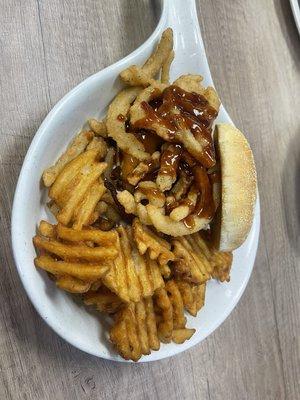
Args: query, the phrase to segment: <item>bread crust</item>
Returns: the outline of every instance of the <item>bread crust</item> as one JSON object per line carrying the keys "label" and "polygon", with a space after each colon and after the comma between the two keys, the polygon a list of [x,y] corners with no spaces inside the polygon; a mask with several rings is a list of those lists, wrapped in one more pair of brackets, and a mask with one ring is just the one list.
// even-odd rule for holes
{"label": "bread crust", "polygon": [[222,182],[221,197],[221,204],[212,227],[212,231],[215,244],[221,251],[232,251],[241,245],[245,240],[252,226],[257,189],[257,183],[256,170],[252,151],[246,138],[238,129],[231,125],[227,124],[218,124],[215,129],[214,138],[216,146],[216,150],[220,160]]}

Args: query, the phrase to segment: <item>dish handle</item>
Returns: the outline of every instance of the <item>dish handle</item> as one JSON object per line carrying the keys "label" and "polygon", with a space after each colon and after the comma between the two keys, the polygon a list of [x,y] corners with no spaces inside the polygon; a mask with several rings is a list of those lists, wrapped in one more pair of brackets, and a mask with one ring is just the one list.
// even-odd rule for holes
{"label": "dish handle", "polygon": [[191,73],[200,74],[205,77],[205,83],[208,85],[213,85],[213,83],[208,63],[199,24],[195,0],[164,0],[164,5],[166,8],[167,19],[166,17],[166,26],[173,28],[174,38],[174,46],[176,57],[176,61],[177,65],[176,70],[186,73]]}

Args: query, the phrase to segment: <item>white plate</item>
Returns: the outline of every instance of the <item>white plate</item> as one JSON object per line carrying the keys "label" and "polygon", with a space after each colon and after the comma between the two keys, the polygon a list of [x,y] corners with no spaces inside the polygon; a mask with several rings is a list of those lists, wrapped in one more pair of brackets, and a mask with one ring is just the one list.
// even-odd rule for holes
{"label": "white plate", "polygon": [[290,2],[291,6],[295,21],[299,34],[300,36],[300,4],[299,0],[290,0]]}
{"label": "white plate", "polygon": [[[213,84],[208,66],[197,20],[195,5],[193,1],[169,0],[164,3],[161,19],[156,29],[149,39],[138,49],[124,59],[87,79],[65,96],[53,109],[46,118],[36,134],[27,153],[20,175],[15,194],[12,216],[12,243],[15,262],[26,292],[41,317],[64,339],[79,349],[96,356],[112,360],[123,361],[114,351],[107,339],[107,329],[104,322],[96,314],[87,312],[84,306],[75,302],[71,296],[57,289],[45,274],[34,267],[35,250],[32,243],[32,238],[35,234],[39,220],[51,218],[46,208],[46,191],[41,189],[40,178],[43,170],[53,163],[85,121],[90,117],[103,115],[107,106],[119,89],[118,73],[129,65],[141,63],[150,54],[162,31],[167,25],[174,28],[176,56],[172,73],[173,78],[183,73],[201,73],[205,78],[205,84]],[[162,344],[160,350],[140,360],[149,361],[161,359],[181,352],[200,342],[216,329],[228,316],[239,300],[248,282],[253,266],[257,248],[260,222],[259,200],[257,201],[252,229],[245,243],[235,252],[230,283],[220,284],[215,281],[210,281],[207,286],[206,304],[196,318],[188,316],[188,326],[198,328],[191,340],[181,345],[171,344],[166,345]],[[230,118],[222,106],[218,118],[218,122],[231,122]]]}

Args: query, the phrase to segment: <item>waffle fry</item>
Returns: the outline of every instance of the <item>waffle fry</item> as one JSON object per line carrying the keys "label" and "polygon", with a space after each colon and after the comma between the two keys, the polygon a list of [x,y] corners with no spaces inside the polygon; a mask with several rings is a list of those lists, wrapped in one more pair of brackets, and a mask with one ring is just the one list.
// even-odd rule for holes
{"label": "waffle fry", "polygon": [[106,248],[98,247],[91,248],[86,245],[77,244],[75,245],[71,245],[62,243],[56,240],[49,239],[49,240],[42,238],[38,236],[34,236],[33,241],[34,245],[38,248],[46,251],[65,260],[75,259],[87,261],[97,263],[95,262],[100,262],[106,259],[112,259],[116,257],[116,250],[110,247]]}
{"label": "waffle fry", "polygon": [[113,262],[110,270],[103,278],[103,284],[109,288],[113,292],[117,294],[123,301],[128,302],[132,301],[137,302],[144,298],[152,295],[156,289],[162,287],[164,283],[159,267],[156,261],[152,260],[148,257],[142,257],[134,243],[132,233],[130,228],[119,227],[117,230],[118,232],[117,248],[118,254]]}
{"label": "waffle fry", "polygon": [[66,276],[61,276],[57,278],[55,282],[57,287],[70,293],[85,293],[89,290],[91,286],[91,282],[85,282],[81,280],[69,275],[64,275]]}
{"label": "waffle fry", "polygon": [[49,191],[49,197],[58,205],[60,209],[57,215],[57,219],[62,223],[68,225],[71,221],[77,229],[81,229],[83,225],[87,225],[97,203],[105,191],[103,184],[99,183],[99,178],[106,167],[105,163],[96,162],[96,158],[100,155],[101,149],[101,145],[96,144],[92,149],[86,151],[75,158],[65,166],[55,180]]}
{"label": "waffle fry", "polygon": [[96,206],[100,200],[106,189],[102,182],[97,181],[93,183],[93,184],[88,191],[80,206],[76,211],[77,211],[74,216],[74,220],[75,220],[73,225],[74,229],[80,230],[83,226],[87,226],[91,224],[95,218],[93,218]]}
{"label": "waffle fry", "polygon": [[172,242],[174,247],[173,251],[175,256],[177,260],[175,263],[175,274],[183,280],[194,283],[199,284],[203,283],[210,279],[211,267],[209,263],[205,257],[201,254],[195,252],[192,246],[189,241],[189,236],[178,238]]}
{"label": "waffle fry", "polygon": [[181,344],[190,339],[195,332],[196,331],[195,329],[181,328],[182,329],[177,329],[173,331],[172,336],[172,341],[177,344]]}
{"label": "waffle fry", "polygon": [[171,280],[166,283],[165,288],[158,289],[155,293],[153,298],[154,300],[154,306],[156,317],[158,336],[161,342],[166,343],[173,341],[176,343],[182,343],[190,338],[196,330],[187,328],[186,327],[186,319],[184,315],[184,300],[175,280]]}
{"label": "waffle fry", "polygon": [[172,334],[174,326],[173,323],[173,311],[172,304],[164,287],[155,291],[154,298],[156,313],[156,320],[157,324],[158,336],[161,342],[165,343],[169,343],[172,339]]}
{"label": "waffle fry", "polygon": [[140,223],[139,219],[135,219],[132,226],[133,228],[133,236],[139,251],[143,256],[147,251],[151,260],[158,260],[159,265],[166,265],[169,261],[173,261],[175,258],[174,254],[170,251],[171,245],[165,240],[161,238],[148,228]]}
{"label": "waffle fry", "polygon": [[[45,221],[41,221],[39,228],[39,232],[41,236],[34,236],[33,241],[34,245],[42,252],[35,260],[35,265],[40,268],[52,274],[56,277],[56,282],[57,286],[67,291],[74,293],[82,293],[88,291],[93,283],[99,281],[109,270],[110,264],[107,260],[112,259],[117,256],[117,251],[115,248],[115,244],[117,237],[115,232],[104,232],[94,229],[90,229],[78,231],[59,224],[55,226],[50,224]],[[105,243],[105,247],[100,246]]]}
{"label": "waffle fry", "polygon": [[90,131],[84,131],[79,133],[71,143],[67,149],[60,157],[54,166],[47,168],[43,173],[43,182],[46,187],[50,187],[53,183],[59,174],[65,166],[67,164],[75,158],[84,151],[88,144],[93,138],[94,134]]}
{"label": "waffle fry", "polygon": [[191,284],[185,281],[176,280],[175,283],[181,295],[185,310],[187,310],[191,315],[195,317],[198,311],[203,307],[205,299],[205,292],[206,284],[196,285]]}
{"label": "waffle fry", "polygon": [[85,282],[92,282],[97,280],[101,278],[109,269],[109,265],[99,264],[93,264],[73,262],[62,261],[58,261],[52,257],[48,255],[39,255],[35,260],[35,265],[40,268],[55,275],[69,275],[75,278],[77,278]]}
{"label": "waffle fry", "polygon": [[105,232],[95,229],[86,229],[78,231],[72,228],[68,228],[62,225],[63,224],[58,224],[56,227],[58,237],[64,240],[71,242],[79,242],[90,241],[96,244],[108,247],[114,246],[117,241],[117,234],[115,231]]}
{"label": "waffle fry", "polygon": [[210,268],[209,272],[213,278],[217,279],[222,282],[230,280],[230,271],[232,263],[233,257],[231,252],[221,252],[217,250],[208,242],[203,239],[203,238],[200,232],[194,234],[187,238],[193,247],[195,251],[199,254],[202,252],[205,256],[208,262],[206,265],[210,264]]}
{"label": "waffle fry", "polygon": [[174,330],[184,328],[186,323],[186,319],[184,315],[184,306],[180,292],[176,284],[173,280],[171,280],[166,283],[165,288],[169,297],[173,310],[173,324]]}
{"label": "waffle fry", "polygon": [[39,234],[44,237],[53,239],[56,238],[57,235],[55,226],[51,224],[46,221],[42,220],[39,225],[38,230]]}
{"label": "waffle fry", "polygon": [[232,263],[233,258],[232,253],[228,252],[220,252],[214,249],[210,251],[212,251],[212,255],[210,261],[212,265],[213,268],[212,277],[219,280],[221,282],[227,281],[228,283],[230,280],[230,271]]}
{"label": "waffle fry", "polygon": [[104,286],[101,286],[98,290],[94,291],[90,291],[84,295],[83,299],[85,304],[89,306],[95,306],[98,311],[110,314],[114,314],[115,312],[119,311],[123,304],[119,297]]}
{"label": "waffle fry", "polygon": [[136,361],[143,355],[150,354],[150,350],[158,350],[160,346],[157,331],[154,311],[152,298],[146,298],[137,303],[130,303],[119,312],[117,314],[115,318],[115,322],[110,331],[110,339],[118,351],[124,359]]}

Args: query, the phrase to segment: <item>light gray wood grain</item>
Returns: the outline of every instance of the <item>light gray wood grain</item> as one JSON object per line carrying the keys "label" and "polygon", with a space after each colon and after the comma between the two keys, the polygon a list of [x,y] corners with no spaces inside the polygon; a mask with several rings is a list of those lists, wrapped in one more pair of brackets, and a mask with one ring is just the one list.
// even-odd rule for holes
{"label": "light gray wood grain", "polygon": [[223,102],[236,124],[246,132],[254,151],[258,170],[262,211],[262,229],[255,269],[245,293],[238,306],[222,326],[202,344],[174,358],[144,365],[124,365],[103,361],[80,352],[56,336],[37,315],[26,296],[18,278],[12,257],[10,243],[10,214],[14,190],[25,153],[36,130],[51,107],[71,88],[89,75],[121,58],[142,43],[154,28],[158,17],[152,1],[124,0],[103,1],[99,0],[26,0],[0,0],[0,166],[0,257],[1,269],[0,292],[0,399],[7,399],[205,399],[209,400],[230,399],[298,399],[300,391],[300,294],[300,80],[300,43],[289,6],[286,0],[199,1],[199,19],[213,77]]}

